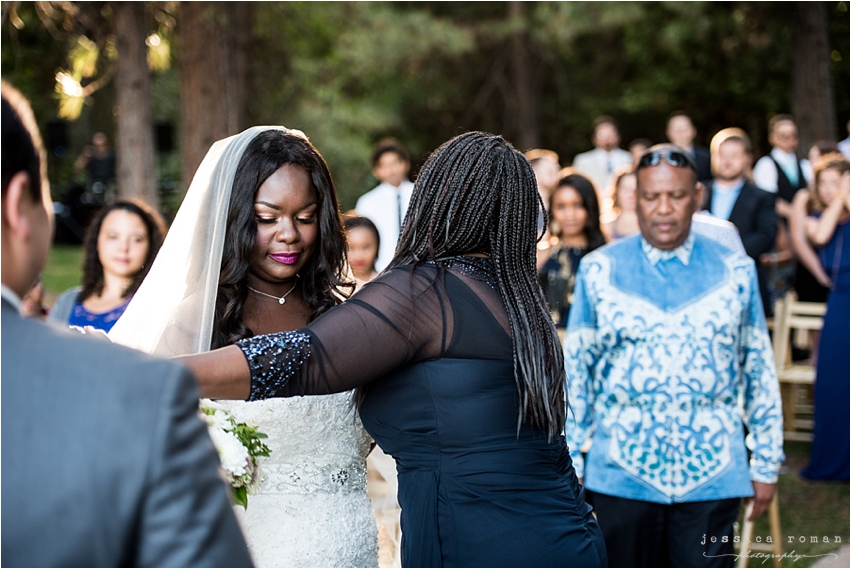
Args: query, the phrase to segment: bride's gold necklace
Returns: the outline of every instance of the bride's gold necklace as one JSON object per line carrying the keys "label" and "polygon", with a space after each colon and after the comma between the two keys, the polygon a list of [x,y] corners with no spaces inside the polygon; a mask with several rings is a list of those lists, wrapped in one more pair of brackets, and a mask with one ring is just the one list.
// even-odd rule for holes
{"label": "bride's gold necklace", "polygon": [[247,288],[251,291],[257,294],[273,299],[277,300],[280,305],[284,305],[286,301],[286,297],[291,293],[292,293],[296,286],[298,281],[296,280],[291,289],[283,295],[279,297],[260,291],[249,286]]}

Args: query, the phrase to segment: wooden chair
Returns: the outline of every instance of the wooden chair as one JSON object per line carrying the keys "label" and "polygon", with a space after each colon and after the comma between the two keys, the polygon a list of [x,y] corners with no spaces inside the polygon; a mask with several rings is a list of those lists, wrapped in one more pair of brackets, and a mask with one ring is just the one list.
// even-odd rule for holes
{"label": "wooden chair", "polygon": [[[753,542],[753,522],[748,521],[753,504],[745,509],[739,547],[739,555],[736,566],[740,568],[748,567],[748,554],[753,551],[772,553],[774,566],[780,568],[782,563],[783,550],[777,490],[768,510],[770,532],[772,543],[762,542]],[[763,562],[758,564],[763,567]]]}
{"label": "wooden chair", "polygon": [[813,358],[793,363],[791,355],[793,333],[797,342],[809,345],[812,354],[816,347],[811,340],[813,331],[821,330],[826,307],[824,303],[799,302],[794,292],[790,292],[776,303],[773,330],[773,344],[775,364],[782,398],[785,440],[812,441],[812,387],[815,381],[815,370]]}

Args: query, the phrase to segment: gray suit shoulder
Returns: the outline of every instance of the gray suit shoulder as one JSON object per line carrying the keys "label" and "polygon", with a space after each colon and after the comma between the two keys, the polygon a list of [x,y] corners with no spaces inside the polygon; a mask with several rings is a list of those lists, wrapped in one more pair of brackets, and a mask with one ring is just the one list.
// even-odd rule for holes
{"label": "gray suit shoulder", "polygon": [[191,374],[182,366],[95,338],[21,317],[4,301],[2,315],[2,450],[2,556],[4,565],[49,566],[245,566],[251,563],[227,496],[227,488],[218,473],[218,460],[205,426],[197,415],[198,391]]}
{"label": "gray suit shoulder", "polygon": [[58,296],[49,313],[48,318],[51,321],[63,324],[67,324],[72,310],[78,295],[82,288],[78,286],[65,291]]}

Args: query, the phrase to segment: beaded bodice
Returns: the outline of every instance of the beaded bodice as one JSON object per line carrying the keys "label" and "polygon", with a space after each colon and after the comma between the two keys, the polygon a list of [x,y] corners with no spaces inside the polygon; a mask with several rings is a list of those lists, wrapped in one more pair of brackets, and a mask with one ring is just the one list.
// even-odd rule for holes
{"label": "beaded bodice", "polygon": [[445,268],[454,270],[465,276],[478,280],[487,284],[496,291],[496,278],[494,261],[490,258],[463,255],[438,259],[437,262],[433,261],[427,261],[426,264],[435,265],[439,265]]}
{"label": "beaded bodice", "polygon": [[356,491],[363,492],[366,487],[365,459],[370,449],[371,439],[362,426],[356,410],[350,402],[350,393],[248,402],[223,402],[239,421],[255,425],[269,436],[265,443],[271,448],[271,455],[261,461],[261,481],[258,491],[262,493],[310,493],[315,492],[336,493]]}
{"label": "beaded bodice", "polygon": [[258,488],[249,497],[248,508],[234,507],[257,567],[377,567],[377,532],[366,487],[366,460],[371,440],[362,426],[358,414],[350,402],[350,392],[333,395],[302,397],[251,402],[223,402],[239,421],[252,423],[269,436],[266,442],[272,453],[260,463],[261,480]]}

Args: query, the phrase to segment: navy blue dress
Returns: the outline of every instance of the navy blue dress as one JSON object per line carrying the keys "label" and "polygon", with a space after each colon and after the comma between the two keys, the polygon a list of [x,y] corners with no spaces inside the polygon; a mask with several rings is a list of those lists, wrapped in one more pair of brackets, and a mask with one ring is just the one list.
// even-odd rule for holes
{"label": "navy blue dress", "polygon": [[324,393],[359,387],[360,413],[364,425],[382,449],[397,460],[402,531],[402,564],[406,567],[533,567],[606,566],[606,553],[602,535],[577,481],[563,436],[549,440],[543,432],[518,423],[518,394],[515,382],[511,339],[499,294],[490,286],[487,272],[462,258],[445,269],[432,266],[400,267],[378,277],[349,300],[299,331],[252,338],[241,343],[252,371],[252,398]]}
{"label": "navy blue dress", "polygon": [[575,279],[580,261],[588,251],[586,247],[570,247],[558,245],[539,271],[538,278],[557,327],[562,329],[566,328],[570,306],[572,302]]}
{"label": "navy blue dress", "polygon": [[838,226],[830,241],[818,251],[823,266],[835,284],[827,299],[827,308],[820,336],[814,393],[814,438],[811,450],[810,464],[800,473],[810,480],[849,480],[849,424],[851,420],[849,409],[851,368],[848,354],[849,334],[849,255],[851,240],[848,220]]}

